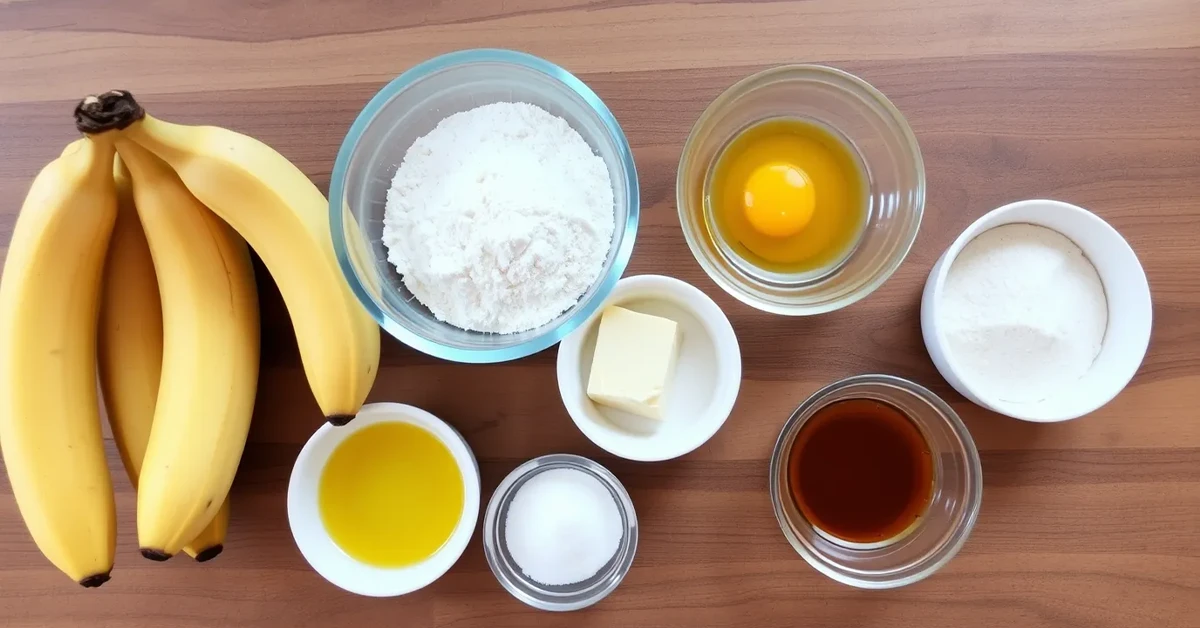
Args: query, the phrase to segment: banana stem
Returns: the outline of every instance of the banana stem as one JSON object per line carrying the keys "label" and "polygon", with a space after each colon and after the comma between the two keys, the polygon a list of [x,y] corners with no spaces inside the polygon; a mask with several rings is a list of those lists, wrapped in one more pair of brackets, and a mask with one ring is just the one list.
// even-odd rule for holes
{"label": "banana stem", "polygon": [[111,130],[121,130],[142,119],[145,115],[145,111],[129,91],[121,90],[112,90],[98,95],[90,95],[82,99],[75,108],[74,115],[77,129],[82,133],[92,135]]}

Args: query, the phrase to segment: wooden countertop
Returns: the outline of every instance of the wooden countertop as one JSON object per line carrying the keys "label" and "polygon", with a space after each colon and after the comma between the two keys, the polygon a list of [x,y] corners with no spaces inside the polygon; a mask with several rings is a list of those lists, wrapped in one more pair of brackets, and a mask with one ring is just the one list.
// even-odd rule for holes
{"label": "wooden countertop", "polygon": [[[489,366],[454,365],[425,357],[388,338],[373,399],[413,403],[443,417],[463,432],[481,461],[485,500],[502,477],[524,459],[555,451],[595,457],[625,481],[637,506],[643,536],[633,571],[615,593],[592,610],[564,615],[534,612],[507,595],[488,570],[477,535],[455,568],[427,590],[399,599],[366,599],[343,593],[309,570],[291,540],[285,515],[286,480],[298,448],[322,420],[308,391],[278,294],[264,289],[264,369],[252,435],[233,492],[233,521],[226,552],[211,563],[151,563],[136,555],[133,493],[112,454],[121,529],[114,579],[99,590],[83,590],[53,569],[34,547],[19,518],[6,480],[0,480],[0,625],[12,627],[339,626],[471,627],[590,626],[1184,627],[1200,626],[1200,79],[1200,5],[1194,0],[808,0],[771,2],[622,0],[529,0],[384,3],[367,0],[208,3],[62,0],[0,0],[0,243],[6,243],[33,175],[73,137],[70,110],[80,95],[113,88],[131,89],[152,112],[168,120],[229,126],[271,143],[326,188],[336,150],[357,111],[382,84],[419,60],[454,49],[484,46],[520,48],[560,63],[590,84],[615,112],[633,146],[642,185],[643,218],[629,274],[664,272],[697,285],[725,308],[742,342],[745,378],[734,414],[713,441],[680,461],[636,465],[601,454],[572,424],[557,397],[553,349],[519,362]],[[921,144],[928,174],[928,198],[921,232],[904,265],[878,293],[843,311],[811,319],[783,319],[751,310],[722,293],[694,261],[683,239],[674,206],[674,173],[686,133],[705,105],[733,81],[769,65],[798,61],[834,64],[872,81],[906,114]],[[1093,209],[1123,233],[1145,265],[1155,303],[1154,339],[1140,373],[1119,398],[1091,416],[1067,424],[1031,425],[991,414],[966,402],[939,377],[923,348],[918,325],[920,286],[939,253],[977,216],[1008,201],[1040,197],[1058,198]],[[766,490],[766,462],[778,429],[795,405],[824,383],[866,371],[914,378],[947,398],[968,424],[982,452],[985,488],[979,524],[959,556],[926,582],[887,592],[859,591],[834,583],[810,568],[787,544],[772,515]]]}

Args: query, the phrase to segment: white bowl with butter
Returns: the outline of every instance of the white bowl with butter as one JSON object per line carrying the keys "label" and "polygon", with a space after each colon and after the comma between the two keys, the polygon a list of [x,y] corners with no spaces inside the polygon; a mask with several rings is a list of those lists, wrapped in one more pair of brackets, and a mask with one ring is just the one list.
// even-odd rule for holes
{"label": "white bowl with butter", "polygon": [[[692,285],[667,276],[643,275],[621,279],[602,308],[559,344],[557,375],[561,396],[571,418],[592,442],[615,456],[638,461],[659,461],[683,456],[705,443],[721,428],[731,412],[741,384],[741,351],[729,320],[713,300]],[[595,367],[602,370],[595,379],[592,372],[605,311],[615,306],[636,314],[616,310],[603,325],[605,338]],[[593,382],[593,396],[606,400],[600,404],[588,395],[589,380]],[[672,330],[677,336],[674,352],[670,350]]]}

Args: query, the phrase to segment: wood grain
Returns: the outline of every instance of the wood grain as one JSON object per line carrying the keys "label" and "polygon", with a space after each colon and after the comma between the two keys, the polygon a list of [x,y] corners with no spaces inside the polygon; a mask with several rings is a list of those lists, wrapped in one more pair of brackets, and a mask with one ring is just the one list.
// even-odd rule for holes
{"label": "wood grain", "polygon": [[[1199,627],[1200,621],[1200,258],[1200,4],[1192,0],[1007,0],[791,0],[778,2],[618,0],[476,0],[387,3],[371,0],[190,3],[68,0],[0,0],[0,245],[6,244],[31,177],[71,139],[70,109],[85,92],[126,87],[163,119],[234,127],[276,146],[325,188],[340,140],[359,109],[382,84],[418,60],[460,47],[495,46],[524,49],[563,64],[591,85],[617,115],[634,148],[642,186],[643,217],[630,273],[666,273],[690,282],[711,294],[730,316],[743,350],[745,378],[738,404],[723,432],[682,460],[650,465],[614,460],[591,445],[570,422],[557,395],[553,350],[508,365],[472,366],[441,363],[385,338],[382,370],[371,399],[414,402],[460,428],[481,460],[485,499],[506,473],[528,457],[560,451],[590,455],[608,466],[626,483],[637,505],[643,536],[634,570],[616,593],[593,609],[565,616],[534,612],[506,595],[490,574],[477,535],[456,567],[427,590],[399,599],[373,600],[342,593],[308,569],[289,537],[284,506],[287,475],[302,442],[322,422],[304,381],[285,312],[276,293],[264,289],[264,368],[252,434],[234,490],[231,535],[225,554],[209,564],[150,563],[136,556],[132,491],[111,451],[122,525],[115,578],[99,590],[83,591],[51,568],[32,545],[4,480],[0,482],[0,625],[18,627],[303,626],[384,625],[456,627],[600,626]],[[793,61],[827,62],[859,74],[884,91],[909,118],[924,152],[929,190],[922,232],[901,270],[871,298],[835,314],[809,319],[775,318],[740,305],[707,279],[684,244],[674,206],[674,173],[690,124],[721,90],[756,69]],[[939,254],[968,223],[994,206],[1032,196],[1058,198],[1093,209],[1125,234],[1144,264],[1154,299],[1155,331],[1143,368],[1121,397],[1086,419],[1055,425],[1028,425],[985,412],[955,395],[928,361],[917,325],[920,285]],[[945,397],[965,419],[982,452],[986,490],[978,526],[960,555],[932,578],[903,590],[867,593],[836,585],[806,566],[780,535],[766,495],[766,460],[780,425],[799,400],[829,381],[865,371],[912,377]]]}

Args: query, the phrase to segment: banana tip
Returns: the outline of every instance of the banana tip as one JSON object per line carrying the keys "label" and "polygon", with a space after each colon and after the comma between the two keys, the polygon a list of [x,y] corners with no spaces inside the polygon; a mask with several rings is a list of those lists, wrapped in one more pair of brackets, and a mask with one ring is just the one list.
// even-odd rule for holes
{"label": "banana tip", "polygon": [[161,550],[146,548],[142,548],[140,551],[143,557],[151,560],[160,562],[168,560],[172,555]]}
{"label": "banana tip", "polygon": [[201,551],[196,554],[194,558],[195,562],[205,562],[211,560],[219,555],[223,550],[223,545],[217,544]]}
{"label": "banana tip", "polygon": [[335,414],[327,417],[327,421],[334,426],[344,426],[357,416],[352,414]]}
{"label": "banana tip", "polygon": [[86,577],[79,581],[79,584],[86,588],[93,588],[98,587],[110,580],[111,576],[111,571]]}

